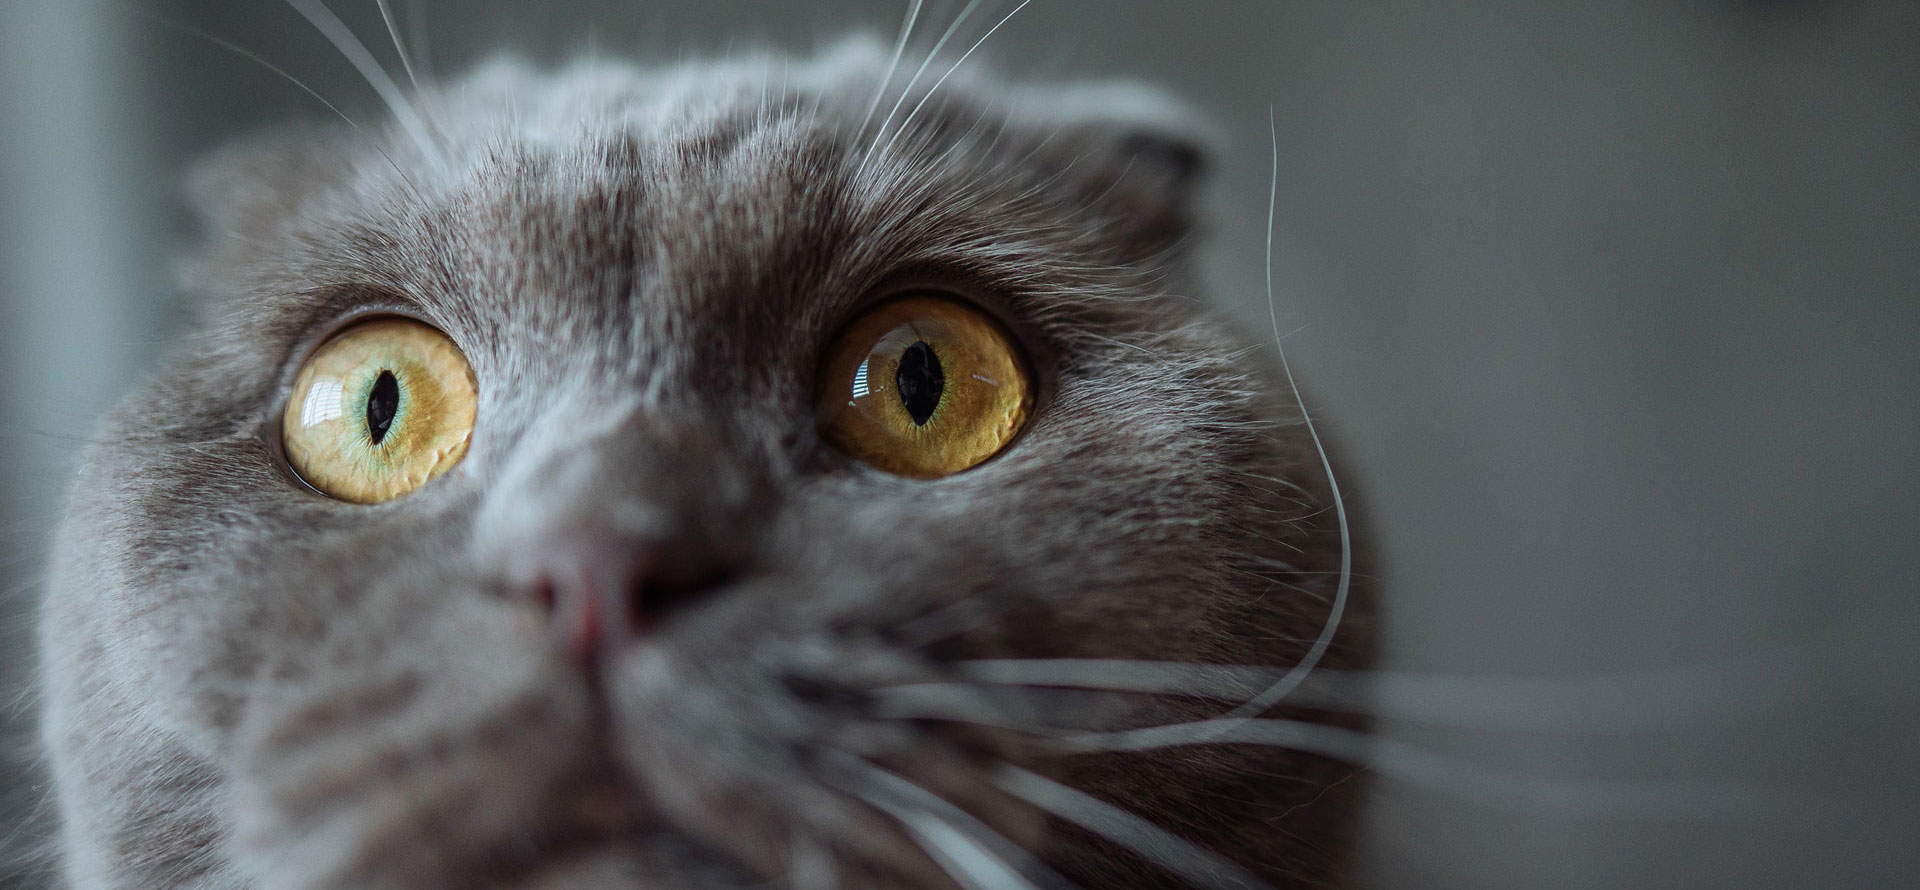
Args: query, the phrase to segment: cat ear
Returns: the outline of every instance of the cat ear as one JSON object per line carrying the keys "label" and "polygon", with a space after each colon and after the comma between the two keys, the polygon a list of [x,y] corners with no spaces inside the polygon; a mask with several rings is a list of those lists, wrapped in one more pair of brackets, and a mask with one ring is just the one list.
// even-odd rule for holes
{"label": "cat ear", "polygon": [[1218,140],[1214,127],[1185,103],[1163,90],[1133,81],[1110,81],[1031,91],[1022,98],[1051,155],[1089,203],[1095,204],[1145,248],[1159,250],[1178,248],[1192,228],[1199,191]]}
{"label": "cat ear", "polygon": [[350,134],[338,126],[302,123],[281,126],[232,142],[196,164],[187,177],[188,198],[205,223],[208,233],[217,239],[232,236],[250,237],[293,219],[301,201],[326,184],[341,181],[349,172],[340,143]]}
{"label": "cat ear", "polygon": [[1163,89],[1132,81],[1112,81],[1075,85],[1057,91],[1052,99],[1057,119],[1064,122],[1068,131],[1084,141],[1105,145],[1114,160],[1139,167],[1143,175],[1158,177],[1161,186],[1175,190],[1190,189],[1200,179],[1217,138],[1213,126],[1190,106]]}

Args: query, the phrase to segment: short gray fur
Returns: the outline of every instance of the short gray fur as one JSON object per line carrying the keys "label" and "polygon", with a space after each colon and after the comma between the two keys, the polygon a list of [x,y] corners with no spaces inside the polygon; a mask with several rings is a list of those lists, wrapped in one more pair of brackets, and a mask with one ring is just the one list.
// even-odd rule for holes
{"label": "short gray fur", "polygon": [[[1142,755],[1061,755],[1029,734],[958,721],[893,719],[872,707],[876,689],[954,679],[954,661],[989,658],[1113,658],[1289,666],[1301,658],[1327,621],[1343,544],[1319,457],[1289,390],[1249,343],[1214,322],[1187,256],[1195,235],[1189,194],[1205,153],[1175,103],[1136,85],[1023,88],[964,73],[909,88],[899,116],[864,115],[876,94],[899,95],[883,46],[856,40],[814,59],[755,58],[646,71],[603,63],[544,74],[503,61],[414,98],[433,135],[424,145],[396,127],[301,126],[263,135],[212,158],[193,182],[211,237],[189,271],[204,321],[159,373],[115,413],[89,448],[58,540],[41,632],[45,739],[58,789],[62,869],[71,888],[730,887],[941,887],[952,881],[889,813],[880,768],[943,796],[1085,889],[1175,885],[1168,875],[993,789],[995,765],[1009,761],[1134,811],[1283,888],[1347,884],[1360,787],[1352,767],[1285,751],[1197,745]],[[959,294],[1004,319],[1033,354],[1041,395],[1034,422],[1008,451],[976,469],[931,482],[893,477],[851,461],[820,442],[812,409],[813,374],[828,338],[860,308],[903,288]],[[479,422],[465,463],[409,497],[367,508],[304,490],[277,455],[278,417],[301,356],[345,319],[372,312],[410,313],[459,342],[480,382]],[[690,560],[725,566],[733,582],[668,620],[591,682],[549,650],[539,614],[508,589],[513,561],[560,536],[614,522],[641,522]],[[1132,726],[1218,714],[1212,702],[1033,694],[979,705],[989,722]],[[1347,609],[1326,667],[1364,667],[1372,619],[1363,594]]]}

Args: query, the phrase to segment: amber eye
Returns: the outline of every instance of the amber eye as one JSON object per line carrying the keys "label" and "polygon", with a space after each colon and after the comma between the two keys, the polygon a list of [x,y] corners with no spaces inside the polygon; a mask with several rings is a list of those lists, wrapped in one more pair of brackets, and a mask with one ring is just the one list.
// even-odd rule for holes
{"label": "amber eye", "polygon": [[401,497],[456,465],[465,455],[474,425],[477,400],[476,382],[465,356],[447,336],[427,324],[400,318],[382,318],[353,325],[324,343],[298,372],[282,423],[285,452],[293,469],[312,487],[341,500],[370,504]]}
{"label": "amber eye", "polygon": [[1005,447],[1024,426],[1033,404],[1033,388],[1026,362],[1010,336],[987,315],[955,300],[916,295],[883,303],[855,319],[829,347],[818,384],[816,404],[825,437],[840,449],[883,470],[908,477],[931,478],[957,473],[982,463]]}

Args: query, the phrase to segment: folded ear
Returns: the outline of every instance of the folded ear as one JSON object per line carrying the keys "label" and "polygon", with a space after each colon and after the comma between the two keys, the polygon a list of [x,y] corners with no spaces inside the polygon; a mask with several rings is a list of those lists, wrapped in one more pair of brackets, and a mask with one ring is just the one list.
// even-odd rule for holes
{"label": "folded ear", "polygon": [[1050,152],[1080,187],[1081,199],[1112,215],[1145,249],[1176,249],[1192,229],[1197,195],[1218,139],[1214,127],[1189,106],[1163,90],[1128,80],[1027,91],[1020,102],[1021,114],[1043,134],[1049,133]]}

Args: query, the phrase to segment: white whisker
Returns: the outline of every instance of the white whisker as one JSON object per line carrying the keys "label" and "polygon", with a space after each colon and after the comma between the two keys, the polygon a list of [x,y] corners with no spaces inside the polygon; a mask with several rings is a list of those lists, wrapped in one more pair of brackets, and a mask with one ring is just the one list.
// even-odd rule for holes
{"label": "white whisker", "polygon": [[[1816,672],[1788,670],[1793,652],[1729,663],[1558,677],[1475,676],[1384,671],[1319,671],[1289,697],[1290,704],[1368,714],[1385,719],[1474,730],[1541,733],[1662,731],[1734,719],[1812,699],[1822,691]],[[1244,701],[1249,693],[1279,680],[1284,670],[1254,666],[1095,659],[1012,659],[963,661],[951,665],[966,682],[955,684],[1065,689],[1101,692],[1184,696],[1222,701]],[[913,684],[917,701],[930,701],[938,684]]]}
{"label": "white whisker", "polygon": [[1300,662],[1269,687],[1229,713],[1230,718],[1248,718],[1261,713],[1279,702],[1303,681],[1327,651],[1343,617],[1351,588],[1352,568],[1352,541],[1344,500],[1325,448],[1292,373],[1279,332],[1272,279],[1273,274],[1274,222],[1277,200],[1278,161],[1277,125],[1270,107],[1269,115],[1272,162],[1266,237],[1265,276],[1268,309],[1275,343],[1287,382],[1319,458],[1334,504],[1340,535],[1341,553],[1340,576],[1332,607],[1319,635]]}
{"label": "white whisker", "polygon": [[420,88],[420,83],[415,71],[408,51],[402,39],[393,15],[389,0],[377,0],[377,4],[408,79],[417,94]]}
{"label": "white whisker", "polygon": [[380,96],[401,125],[429,159],[437,155],[425,124],[397,85],[352,32],[321,0],[285,0],[288,4],[314,25],[361,74]]}
{"label": "white whisker", "polygon": [[1001,890],[1006,887],[1018,890],[1037,890],[1034,885],[977,841],[946,823],[925,813],[891,805],[877,799],[874,804],[902,822],[928,852],[947,872],[972,890]]}
{"label": "white whisker", "polygon": [[1016,6],[1013,12],[1008,13],[995,22],[985,35],[979,35],[979,40],[973,40],[973,46],[968,46],[968,50],[956,60],[939,81],[933,81],[933,85],[924,96],[920,96],[920,102],[916,102],[913,109],[900,119],[900,125],[893,130],[893,138],[887,139],[887,148],[883,148],[880,153],[891,152],[895,143],[914,119],[937,92],[941,92],[941,84],[945,84],[948,78],[953,76],[955,71],[960,71],[960,65],[966,65],[967,56],[973,56],[973,50],[979,50],[989,37],[995,35],[995,31],[1000,31],[1000,25],[1006,25],[1010,19],[1026,8],[1034,0],[1020,0],[1020,6]]}
{"label": "white whisker", "polygon": [[165,19],[155,18],[157,23],[210,42],[259,65],[284,79],[320,103],[355,131],[364,137],[417,197],[421,193],[404,171],[369,132],[340,108],[306,83],[279,66],[238,44],[203,30],[181,23]]}
{"label": "white whisker", "polygon": [[861,787],[849,789],[858,797],[900,821],[927,853],[956,879],[974,890],[1042,890],[1039,884],[1063,888],[1070,885],[1027,852],[951,802],[901,776],[852,755],[833,751],[832,762],[847,770],[848,777]]}
{"label": "white whisker", "polygon": [[1061,741],[1072,749],[1084,751],[1143,751],[1200,744],[1247,744],[1271,746],[1320,755],[1355,764],[1407,784],[1490,805],[1565,815],[1622,815],[1645,818],[1750,819],[1770,811],[1770,802],[1750,789],[1726,785],[1656,781],[1584,781],[1525,776],[1430,752],[1407,742],[1371,735],[1355,730],[1295,720],[1224,718],[1111,733],[1089,733],[1062,737]]}
{"label": "white whisker", "polygon": [[979,5],[982,0],[970,0],[930,50],[925,58],[907,83],[877,130],[874,137],[855,172],[855,179],[859,178],[885,135],[894,116],[910,94],[912,89],[953,35]]}
{"label": "white whisker", "polygon": [[1040,809],[1121,846],[1198,887],[1216,890],[1266,890],[1267,885],[1241,866],[1185,840],[1135,814],[1080,791],[1017,767],[1003,766],[994,777],[1001,788]]}
{"label": "white whisker", "polygon": [[1122,660],[1088,659],[1008,659],[963,661],[952,665],[963,678],[977,683],[1024,686],[1054,686],[1106,691],[1168,694],[1240,701],[1273,681],[1280,670],[1258,667]]}
{"label": "white whisker", "polygon": [[883,155],[890,151],[895,141],[905,132],[918,113],[938,92],[941,86],[960,68],[971,55],[1008,21],[1029,4],[1033,0],[1024,0],[994,25],[973,44],[933,85],[903,120],[881,152]]}
{"label": "white whisker", "polygon": [[286,70],[242,46],[219,36],[180,22],[156,18],[156,23],[211,42],[220,47],[260,65],[284,79],[316,100],[356,131],[366,135],[366,130],[339,107],[306,83]]}
{"label": "white whisker", "polygon": [[857,134],[863,133],[891,83],[904,53],[904,49],[910,38],[919,13],[923,4],[923,0],[912,0],[907,16],[899,34],[887,68],[863,116],[861,123],[853,132]]}

